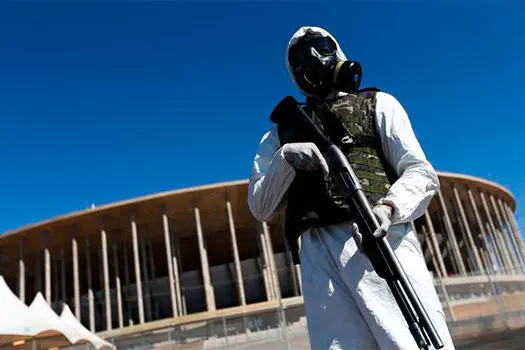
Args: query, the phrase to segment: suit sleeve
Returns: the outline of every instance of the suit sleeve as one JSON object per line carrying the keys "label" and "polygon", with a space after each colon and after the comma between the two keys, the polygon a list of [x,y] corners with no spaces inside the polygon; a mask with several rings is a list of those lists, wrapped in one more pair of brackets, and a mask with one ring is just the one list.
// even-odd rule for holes
{"label": "suit sleeve", "polygon": [[393,224],[405,223],[416,219],[424,214],[433,197],[439,189],[439,180],[436,172],[431,164],[427,159],[416,137],[405,109],[393,96],[385,93],[378,93],[376,106],[378,130],[381,137],[382,147],[386,158],[394,168],[399,178],[390,188],[385,196],[377,204],[389,204],[395,209],[391,219]]}
{"label": "suit sleeve", "polygon": [[274,125],[262,138],[258,146],[253,162],[251,175],[249,180],[248,197],[248,205],[253,216],[260,221],[269,221],[274,213],[279,210],[284,203],[285,195],[295,176],[295,171],[284,158],[277,133],[277,127]]}

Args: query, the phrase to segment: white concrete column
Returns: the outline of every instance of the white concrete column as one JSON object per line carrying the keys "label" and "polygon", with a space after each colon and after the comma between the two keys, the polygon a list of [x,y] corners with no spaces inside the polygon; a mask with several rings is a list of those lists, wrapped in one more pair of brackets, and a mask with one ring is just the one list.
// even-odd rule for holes
{"label": "white concrete column", "polygon": [[[486,246],[487,253],[491,259],[492,265],[492,269],[494,269],[493,265],[497,266],[497,269],[504,269],[505,267],[503,262],[504,260],[503,254],[496,246],[498,241],[495,234],[490,227],[488,221],[483,222],[477,210],[477,206],[474,202],[474,197],[469,189],[469,196],[474,209],[477,216],[478,225],[483,233],[483,239]],[[489,238],[491,239],[492,243],[489,243]]]}
{"label": "white concrete column", "polygon": [[[296,269],[297,277],[298,278],[300,294],[303,295],[302,280],[302,272],[300,263],[295,265]],[[300,236],[297,241],[299,251],[300,251],[302,243],[302,239],[301,236]]]}
{"label": "white concrete column", "polygon": [[187,314],[185,298],[186,296],[183,290],[180,277],[182,274],[183,268],[182,263],[182,258],[180,250],[180,239],[178,234],[174,230],[173,234],[172,245],[174,272],[175,289],[176,295],[177,305],[179,312],[180,317]]}
{"label": "white concrete column", "polygon": [[275,289],[273,286],[273,279],[270,272],[269,259],[267,250],[267,246],[265,242],[264,234],[261,223],[257,220],[257,228],[256,226],[257,241],[260,255],[258,259],[263,276],[263,277],[267,299],[268,301],[276,299],[276,297],[274,294]]}
{"label": "white concrete column", "polygon": [[502,239],[509,253],[509,256],[513,265],[513,272],[516,273],[516,269],[521,265],[517,257],[510,241],[509,242],[510,237],[506,237],[505,233],[505,226],[498,209],[494,199],[493,195],[490,195],[489,198],[497,220],[502,237]]}
{"label": "white concrete column", "polygon": [[170,297],[172,308],[172,313],[173,317],[177,317],[179,315],[178,311],[176,298],[175,293],[174,268],[173,270],[173,259],[171,247],[170,233],[169,228],[169,223],[167,215],[163,212],[162,217],[164,236],[164,241],[165,245],[167,262],[168,272],[168,279],[169,283]]}
{"label": "white concrete column", "polygon": [[525,266],[525,261],[523,258],[523,252],[515,233],[514,228],[509,219],[506,211],[503,206],[502,200],[498,197],[497,202],[498,209],[504,223],[507,228],[509,237],[514,251],[520,267],[521,268]]}
{"label": "white concrete column", "polygon": [[266,222],[262,222],[262,227],[264,235],[264,241],[267,247],[269,262],[270,273],[273,280],[272,279],[274,290],[274,294],[279,300],[282,296],[280,288],[280,284],[278,272],[276,265],[275,260],[272,241],[268,226]]}
{"label": "white concrete column", "polygon": [[79,320],[81,319],[80,296],[79,273],[78,249],[78,244],[76,236],[76,232],[73,232],[72,237],[72,249],[73,271],[73,280],[74,302],[74,312],[77,319]]}
{"label": "white concrete column", "polygon": [[[492,245],[491,243],[489,252],[493,255],[491,255],[494,259],[496,263],[498,270],[503,270],[499,272],[505,272],[505,267],[504,260],[502,256],[500,251],[497,248],[498,243],[495,238],[493,234],[492,237]],[[485,229],[487,232],[491,232],[491,230],[490,226],[488,222],[485,222]]]}
{"label": "white concrete column", "polygon": [[24,239],[23,236],[20,240],[19,265],[19,298],[24,304],[25,302],[25,270],[24,253],[25,255],[24,246]]}
{"label": "white concrete column", "polygon": [[485,249],[486,252],[491,259],[489,260],[490,264],[485,266],[488,269],[492,271],[494,264],[499,265],[497,261],[492,261],[492,255],[490,254],[491,250],[487,237],[488,237],[488,231],[486,231],[481,219],[477,206],[477,204],[475,200],[471,190],[467,188],[467,192],[469,199],[470,204],[474,212],[477,223],[480,230]]}
{"label": "white concrete column", "polygon": [[520,233],[517,223],[515,219],[514,214],[510,208],[507,204],[503,204],[501,200],[499,200],[500,206],[502,206],[502,212],[506,213],[507,220],[511,228],[514,235],[515,240],[517,243],[518,248],[519,246],[520,255],[524,264],[525,264],[525,245],[523,241],[523,239]]}
{"label": "white concrete column", "polygon": [[112,330],[112,323],[111,300],[110,296],[109,273],[108,255],[107,242],[107,237],[105,229],[102,226],[101,231],[102,258],[104,288],[105,302],[106,330]]}
{"label": "white concrete column", "polygon": [[483,273],[484,270],[477,246],[474,240],[466,217],[464,208],[459,195],[457,188],[453,185],[452,187],[457,206],[459,210],[461,219],[465,228],[468,240],[474,255],[475,263],[479,272]]}
{"label": "white concrete column", "polygon": [[[426,260],[423,247],[423,243],[424,243],[429,251],[432,262],[431,262],[438,276],[441,276],[441,272],[438,264],[436,260],[436,256],[434,250],[434,248],[430,240],[428,231],[424,225],[421,226],[421,234],[417,230],[414,221],[411,221],[410,223],[413,231],[418,239],[419,245],[420,243],[420,248],[421,254],[426,264]],[[460,270],[457,268],[455,259],[451,259],[452,264],[456,272]],[[423,242],[419,239],[419,235],[423,236],[422,237]]]}
{"label": "white concrete column", "polygon": [[113,249],[113,259],[114,269],[115,281],[115,285],[117,300],[117,309],[119,329],[124,327],[123,313],[122,300],[122,296],[120,274],[119,268],[118,249],[118,242],[113,242],[112,251]]}
{"label": "white concrete column", "polygon": [[89,236],[85,236],[86,250],[86,268],[87,276],[88,298],[88,305],[89,319],[90,325],[89,327],[90,331],[95,332],[95,325],[94,302],[94,295],[92,283],[92,273],[91,258],[90,241]]}
{"label": "white concrete column", "polygon": [[[448,239],[445,243],[446,254],[451,256],[454,254],[452,253],[453,249],[452,248],[449,240]],[[450,261],[453,267],[453,271],[457,272],[460,274],[459,272],[460,270],[455,259],[451,257]],[[445,259],[445,254],[443,254],[443,258]]]}
{"label": "white concrete column", "polygon": [[459,209],[454,200],[453,204],[455,208],[455,213],[457,222],[459,227],[458,234],[461,236],[461,240],[458,245],[460,249],[465,249],[465,252],[463,256],[465,264],[468,270],[473,271],[477,271],[477,265],[475,264],[475,260],[472,255],[472,252],[470,247],[468,237],[467,239],[466,229],[460,215]]}
{"label": "white concrete column", "polygon": [[226,206],[227,212],[230,231],[230,236],[232,245],[232,249],[236,274],[236,281],[238,294],[241,305],[246,305],[246,299],[245,295],[244,284],[241,267],[238,249],[237,242],[235,226],[230,200],[226,200]]}
{"label": "white concrete column", "polygon": [[489,206],[491,206],[495,215],[496,221],[495,219],[495,224],[498,228],[497,229],[501,236],[501,238],[504,243],[509,255],[509,257],[513,265],[514,266],[519,267],[519,260],[516,254],[516,252],[513,246],[513,242],[511,241],[511,237],[506,232],[505,219],[502,217],[497,204],[492,194],[488,194],[487,198],[490,202]]}
{"label": "white concrete column", "polygon": [[139,318],[139,323],[142,324],[144,323],[144,311],[143,302],[142,287],[140,267],[139,254],[139,249],[136,224],[133,214],[131,218],[132,235],[132,239],[134,260],[135,273],[137,294],[137,299]]}
{"label": "white concrete column", "polygon": [[437,256],[434,245],[433,244],[429,234],[424,224],[421,228],[421,229],[425,238],[425,242],[431,256],[431,260],[436,274],[438,278],[443,278],[443,275],[439,265],[436,258]]}
{"label": "white concrete column", "polygon": [[144,290],[144,294],[146,313],[146,321],[153,321],[152,317],[151,298],[150,293],[149,276],[149,272],[147,267],[148,263],[147,252],[147,248],[144,237],[145,233],[142,232],[139,239],[141,256],[142,262],[142,270],[144,281],[145,286]]}
{"label": "white concrete column", "polygon": [[421,232],[419,232],[416,228],[414,220],[409,222],[411,228],[415,235],[417,239],[419,245],[418,249],[419,248],[422,255],[424,255],[423,246],[425,242],[425,235]]}
{"label": "white concrete column", "polygon": [[202,272],[207,306],[207,311],[214,311],[216,308],[215,303],[215,299],[213,287],[211,281],[205,239],[203,235],[199,209],[196,206],[194,209],[197,232]]}
{"label": "white concrete column", "polygon": [[[480,251],[481,258],[486,269],[489,269],[490,263],[491,265],[490,259],[488,259],[488,255],[484,247],[480,247],[479,251]],[[490,273],[490,270],[487,272]]]}
{"label": "white concrete column", "polygon": [[49,248],[49,233],[47,230],[44,234],[45,244],[44,254],[45,266],[45,297],[46,301],[50,306],[51,304],[51,297],[52,299],[51,290],[51,256]]}
{"label": "white concrete column", "polygon": [[65,260],[64,247],[62,247],[60,252],[61,268],[61,298],[63,303],[67,303],[66,282],[66,267]]}
{"label": "white concrete column", "polygon": [[459,273],[462,275],[466,275],[467,273],[458,245],[455,233],[453,229],[447,207],[442,195],[442,191],[439,191],[438,196],[439,202],[444,215],[445,228],[451,243],[452,250],[455,261],[459,268]]}
{"label": "white concrete column", "polygon": [[433,245],[439,267],[441,270],[442,276],[446,277],[448,276],[445,265],[443,259],[435,233],[434,229],[428,209],[426,212],[425,210],[425,218],[430,234],[430,239]]}
{"label": "white concrete column", "polygon": [[499,231],[497,231],[491,216],[484,193],[480,190],[480,195],[486,215],[488,219],[488,222],[493,233],[493,237],[495,237],[495,245],[500,251],[503,258],[504,268],[507,269],[511,269],[512,265],[510,257],[502,238],[499,234]]}
{"label": "white concrete column", "polygon": [[[410,225],[412,230],[418,239],[418,243],[419,242],[421,246],[422,244],[422,243],[419,236],[423,234],[420,234],[416,228],[415,223],[414,221],[410,221]],[[424,239],[424,236],[423,237]]]}
{"label": "white concrete column", "polygon": [[511,209],[509,205],[505,203],[504,206],[506,210],[507,214],[516,234],[519,239],[520,245],[525,252],[525,244],[523,238],[520,233],[520,232],[514,213]]}
{"label": "white concrete column", "polygon": [[507,232],[507,236],[509,240],[509,244],[512,248],[513,253],[516,258],[517,265],[521,267],[525,264],[524,263],[521,248],[519,244],[514,235],[512,227],[510,225],[507,220],[505,213],[499,208],[497,209],[499,210],[505,225]]}

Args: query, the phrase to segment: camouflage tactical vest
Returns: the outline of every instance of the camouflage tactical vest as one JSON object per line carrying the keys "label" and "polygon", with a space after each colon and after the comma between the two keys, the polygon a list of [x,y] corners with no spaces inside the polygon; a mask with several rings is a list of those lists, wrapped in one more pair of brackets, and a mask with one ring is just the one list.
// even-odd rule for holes
{"label": "camouflage tactical vest", "polygon": [[[382,150],[381,141],[376,129],[375,94],[370,92],[362,94],[350,94],[327,103],[315,104],[308,102],[305,108],[306,112],[313,116],[316,123],[330,139],[335,144],[342,150],[359,179],[366,196],[372,206],[385,195],[396,178],[394,171],[385,160]],[[313,172],[296,171],[296,176],[287,193],[287,199],[285,226],[286,235],[291,248],[296,247],[296,241],[300,234],[309,227],[323,227],[337,224],[354,219],[356,214],[350,209],[336,189],[333,181],[330,176],[325,182],[324,176],[320,169]],[[281,144],[309,141],[303,132],[292,126],[279,125],[278,132]],[[295,262],[299,260],[297,254],[291,249]]]}

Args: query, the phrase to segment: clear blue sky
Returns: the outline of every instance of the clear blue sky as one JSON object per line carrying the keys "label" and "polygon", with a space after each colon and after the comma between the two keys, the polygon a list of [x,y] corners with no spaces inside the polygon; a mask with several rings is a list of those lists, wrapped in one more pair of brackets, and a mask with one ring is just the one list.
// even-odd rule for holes
{"label": "clear blue sky", "polygon": [[0,157],[2,164],[0,175],[0,232],[61,214],[86,208],[90,203],[103,204],[152,193],[202,184],[248,178],[256,145],[269,124],[268,116],[275,104],[285,95],[299,96],[289,78],[283,58],[289,37],[302,25],[323,26],[336,36],[348,57],[360,61],[364,68],[363,86],[376,86],[396,96],[407,110],[424,151],[437,170],[469,174],[492,180],[510,189],[519,201],[518,217],[523,230],[525,219],[524,145],[525,2],[482,1],[434,2],[419,1],[400,3],[375,1],[350,3],[217,3],[213,2],[154,4],[77,4],[73,3],[0,5]]}

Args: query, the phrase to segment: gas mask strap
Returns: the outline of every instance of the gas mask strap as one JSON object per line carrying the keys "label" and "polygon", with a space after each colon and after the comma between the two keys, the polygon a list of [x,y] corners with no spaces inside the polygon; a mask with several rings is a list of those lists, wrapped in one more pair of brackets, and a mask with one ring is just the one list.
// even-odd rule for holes
{"label": "gas mask strap", "polygon": [[356,93],[374,92],[381,92],[381,90],[375,87],[371,87],[367,88],[364,88],[356,91]]}

